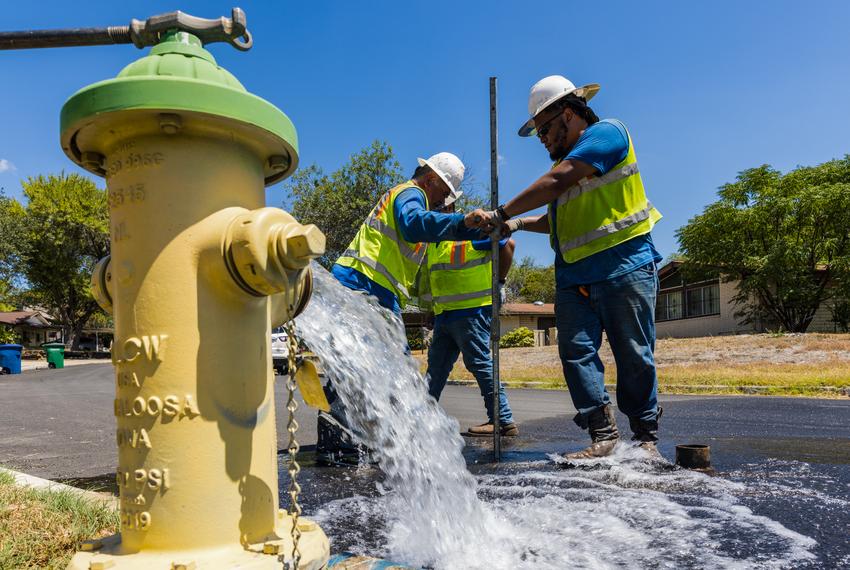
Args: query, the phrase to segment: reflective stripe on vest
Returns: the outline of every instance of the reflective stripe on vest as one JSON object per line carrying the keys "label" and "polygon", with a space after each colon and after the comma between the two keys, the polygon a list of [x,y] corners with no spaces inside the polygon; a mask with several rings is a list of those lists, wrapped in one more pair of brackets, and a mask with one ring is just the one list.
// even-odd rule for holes
{"label": "reflective stripe on vest", "polygon": [[[457,302],[475,299],[482,297],[486,297],[490,301],[491,299],[491,289],[489,288],[484,290],[466,293],[439,296],[433,297],[433,303],[444,304],[453,302]],[[487,303],[480,305],[485,306],[491,304],[490,302]]]}
{"label": "reflective stripe on vest", "polygon": [[404,256],[415,263],[420,264],[425,256],[426,248],[420,245],[418,252],[410,248],[404,240],[400,238],[398,232],[387,224],[371,215],[363,223],[377,230],[395,242]]}
{"label": "reflective stripe on vest", "polygon": [[460,269],[465,269],[475,267],[483,264],[490,263],[490,258],[489,255],[487,257],[483,257],[464,262],[465,263],[438,263],[430,265],[430,270],[433,271]]}
{"label": "reflective stripe on vest", "polygon": [[347,250],[343,253],[343,257],[348,257],[359,261],[381,274],[400,292],[407,298],[409,295],[407,288],[396,279],[385,266],[376,260],[360,256],[356,250]]}
{"label": "reflective stripe on vest", "polygon": [[442,242],[438,244],[429,244],[427,258],[428,278],[435,315],[445,311],[479,307],[491,305],[491,291],[492,277],[491,252],[487,250],[475,250],[472,246],[472,242]]}
{"label": "reflective stripe on vest", "polygon": [[376,283],[395,292],[401,307],[405,306],[418,271],[426,252],[425,244],[405,241],[399,232],[394,213],[394,203],[400,193],[410,188],[415,188],[422,192],[427,210],[428,202],[426,193],[410,180],[393,188],[384,194],[372,210],[343,254],[335,263],[357,270]]}
{"label": "reflective stripe on vest", "polygon": [[571,200],[575,199],[587,192],[591,191],[604,185],[621,180],[639,172],[638,165],[636,162],[622,167],[613,169],[601,177],[586,178],[580,181],[578,184],[571,187],[558,198],[556,206],[560,206]]}
{"label": "reflective stripe on vest", "polygon": [[647,202],[647,207],[636,213],[596,229],[568,242],[561,243],[560,246],[562,253],[582,246],[592,241],[614,233],[650,218],[651,213],[654,208],[650,202]]}
{"label": "reflective stripe on vest", "polygon": [[661,215],[647,199],[639,170],[632,140],[629,135],[629,149],[625,158],[611,170],[602,176],[586,178],[569,188],[554,202],[549,205],[550,227],[554,229],[550,237],[565,262],[572,263],[613,247],[640,235],[648,234]]}

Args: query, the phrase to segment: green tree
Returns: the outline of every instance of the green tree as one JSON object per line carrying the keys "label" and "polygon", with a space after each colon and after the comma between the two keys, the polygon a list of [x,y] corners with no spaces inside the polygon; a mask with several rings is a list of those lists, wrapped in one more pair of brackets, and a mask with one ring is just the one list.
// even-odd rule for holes
{"label": "green tree", "polygon": [[298,171],[285,183],[290,197],[288,207],[299,222],[316,224],[326,235],[326,254],[317,260],[328,269],[347,247],[360,226],[383,193],[405,180],[400,165],[396,159],[392,149],[386,142],[376,141],[351,157],[347,163],[328,176],[316,164]]}
{"label": "green tree", "polygon": [[692,278],[719,271],[725,280],[739,282],[733,299],[738,308],[736,315],[745,322],[764,320],[778,324],[789,332],[805,332],[822,302],[839,295],[845,295],[850,285],[850,156],[812,167],[799,167],[784,175],[767,165],[740,172],[736,181],[720,187],[718,199],[676,232]]}
{"label": "green tree", "polygon": [[16,237],[15,242],[4,258],[25,289],[23,299],[29,303],[44,307],[65,329],[73,349],[78,349],[80,332],[85,324],[99,309],[89,290],[90,277],[94,264],[109,252],[108,215],[105,191],[98,188],[91,180],[76,174],[39,176],[22,183],[26,205],[15,202],[0,210],[0,227],[13,227]]}
{"label": "green tree", "polygon": [[[283,204],[300,222],[316,224],[326,235],[326,253],[317,261],[328,269],[345,250],[361,225],[382,195],[392,187],[406,180],[413,173],[403,173],[390,144],[377,140],[352,156],[344,166],[328,175],[315,164],[298,171],[284,184],[290,198]],[[467,173],[461,188],[464,192],[456,204],[457,211],[467,212],[485,205],[482,188],[471,172]]]}
{"label": "green tree", "polygon": [[18,336],[14,330],[10,327],[0,325],[0,344],[18,344],[20,340]]}
{"label": "green tree", "polygon": [[463,193],[455,204],[455,211],[461,213],[467,213],[479,208],[484,209],[489,209],[490,198],[489,191],[481,184],[472,168],[467,166],[464,178],[459,188]]}
{"label": "green tree", "polygon": [[526,256],[518,263],[513,263],[506,280],[507,302],[522,302],[531,303],[537,301],[541,301],[545,303],[553,303],[555,296],[555,277],[554,266],[538,266],[530,256]]}
{"label": "green tree", "polygon": [[4,195],[0,189],[0,236],[3,236],[0,240],[0,311],[12,310],[15,299],[15,283],[17,275],[17,268],[19,259],[18,246],[20,244],[22,227],[20,222],[23,211],[19,203]]}

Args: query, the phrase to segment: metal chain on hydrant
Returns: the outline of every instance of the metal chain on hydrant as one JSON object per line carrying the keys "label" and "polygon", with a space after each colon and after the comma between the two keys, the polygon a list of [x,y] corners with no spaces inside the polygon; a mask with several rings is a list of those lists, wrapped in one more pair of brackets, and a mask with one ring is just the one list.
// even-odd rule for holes
{"label": "metal chain on hydrant", "polygon": [[288,359],[288,374],[287,385],[288,397],[287,401],[288,419],[287,430],[289,434],[288,450],[289,456],[289,464],[288,471],[290,478],[289,490],[290,502],[288,510],[292,524],[291,536],[293,541],[292,560],[288,568],[292,570],[298,570],[301,556],[299,549],[299,541],[302,533],[298,527],[298,519],[302,512],[298,500],[301,488],[297,481],[297,477],[300,471],[300,466],[297,461],[297,456],[300,446],[296,438],[296,433],[299,427],[295,417],[298,404],[294,397],[297,384],[295,377],[296,373],[296,355],[298,344],[296,339],[294,321],[289,321],[285,327],[288,339],[289,350]]}

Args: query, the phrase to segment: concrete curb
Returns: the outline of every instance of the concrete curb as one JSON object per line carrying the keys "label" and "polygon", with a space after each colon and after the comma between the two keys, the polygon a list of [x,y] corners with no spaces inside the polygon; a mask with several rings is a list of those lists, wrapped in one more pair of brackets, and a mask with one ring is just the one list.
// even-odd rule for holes
{"label": "concrete curb", "polygon": [[19,486],[40,490],[55,492],[66,492],[77,495],[83,498],[91,501],[100,503],[105,506],[114,510],[118,510],[118,499],[110,494],[84,490],[61,483],[40,478],[6,468],[0,467],[0,471],[7,473],[13,477]]}
{"label": "concrete curb", "polygon": [[[775,389],[791,389],[795,386],[764,386],[742,385],[675,385],[668,384],[659,386],[659,393],[669,393],[664,390],[684,390],[680,394],[702,395],[707,391],[716,392],[716,395],[740,395],[730,391],[737,390],[743,395],[755,395],[764,394]],[[837,395],[850,397],[850,387],[828,386],[822,386],[817,388],[824,392],[833,393]],[[475,380],[448,380],[446,384],[457,386],[478,386]],[[549,386],[547,382],[528,381],[530,382],[521,382],[521,387],[534,389],[539,386]],[[606,389],[611,390],[616,389],[616,384],[605,384]],[[557,389],[566,389],[566,385]]]}
{"label": "concrete curb", "polygon": [[[22,360],[22,373],[37,371],[48,370],[50,369],[46,360]],[[108,359],[65,359],[65,368],[73,367],[81,365],[99,364],[112,362]],[[58,372],[62,370],[61,369],[56,371]]]}

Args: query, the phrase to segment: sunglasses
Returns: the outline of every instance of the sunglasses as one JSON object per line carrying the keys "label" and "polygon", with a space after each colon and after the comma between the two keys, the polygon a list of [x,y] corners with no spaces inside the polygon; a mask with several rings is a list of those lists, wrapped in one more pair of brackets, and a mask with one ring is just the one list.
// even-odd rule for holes
{"label": "sunglasses", "polygon": [[559,114],[556,114],[552,117],[544,122],[542,126],[536,128],[537,134],[539,138],[545,137],[551,129],[551,124],[553,120],[559,116]]}

